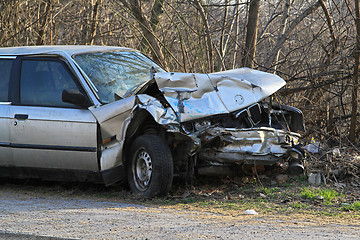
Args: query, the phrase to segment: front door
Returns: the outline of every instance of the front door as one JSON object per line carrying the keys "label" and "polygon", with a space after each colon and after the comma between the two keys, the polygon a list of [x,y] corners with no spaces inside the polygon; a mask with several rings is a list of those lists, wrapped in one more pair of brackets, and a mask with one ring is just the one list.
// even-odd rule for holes
{"label": "front door", "polygon": [[97,127],[96,120],[88,109],[79,107],[62,101],[62,91],[65,89],[82,89],[73,74],[65,63],[59,59],[53,58],[37,58],[23,57],[16,60],[19,71],[18,82],[18,87],[19,91],[12,91],[12,97],[16,99],[15,103],[10,107],[10,126],[11,136],[10,140],[13,154],[13,161],[16,166],[46,169],[60,169],[83,170],[98,171],[99,167],[97,157]]}

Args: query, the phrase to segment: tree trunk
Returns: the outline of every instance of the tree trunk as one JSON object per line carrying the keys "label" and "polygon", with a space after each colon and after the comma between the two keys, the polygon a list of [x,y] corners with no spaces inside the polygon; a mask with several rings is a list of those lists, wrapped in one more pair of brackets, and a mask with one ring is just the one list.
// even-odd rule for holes
{"label": "tree trunk", "polygon": [[260,4],[260,0],[251,0],[250,3],[249,9],[249,13],[247,27],[246,40],[244,54],[242,62],[243,66],[247,67],[252,68],[254,67],[254,63],[256,48],[257,38],[258,24],[259,16]]}
{"label": "tree trunk", "polygon": [[[281,37],[285,32],[285,31],[287,24],[290,12],[290,4],[291,6],[290,0],[286,0],[284,8],[282,14],[281,25],[278,37],[278,39],[279,41]],[[279,49],[276,54],[275,59],[275,64],[278,60],[280,55],[280,49]],[[276,73],[277,67],[278,66],[277,63],[274,67],[274,73]]]}
{"label": "tree trunk", "polygon": [[360,52],[360,15],[359,4],[359,0],[354,0],[355,2],[355,13],[356,19],[355,17],[356,35],[356,44],[354,54],[355,52],[355,57],[354,70],[353,79],[352,100],[351,122],[350,124],[349,137],[349,141],[353,142],[357,139],[356,130],[357,122],[358,102],[358,80],[359,74]]}
{"label": "tree trunk", "polygon": [[153,60],[159,63],[165,68],[167,68],[167,64],[165,60],[165,58],[162,52],[158,41],[152,29],[151,24],[144,16],[141,7],[139,0],[132,0],[128,1],[124,0],[120,0],[118,1],[122,2],[124,6],[130,10],[132,14],[139,24],[140,28],[150,47],[152,52],[152,56]]}
{"label": "tree trunk", "polygon": [[198,10],[202,19],[204,25],[205,31],[205,38],[207,49],[208,70],[209,72],[213,72],[214,68],[213,53],[213,49],[212,45],[211,36],[209,25],[205,11],[199,0],[195,0],[196,7]]}
{"label": "tree trunk", "polygon": [[[47,25],[47,21],[50,14],[51,4],[51,0],[47,0],[45,4],[45,8],[44,12],[41,17],[40,15],[39,28],[40,28],[38,34],[38,38],[36,42],[36,45],[44,45],[45,43],[45,33]],[[39,8],[39,12],[40,10],[42,8]]]}
{"label": "tree trunk", "polygon": [[[151,10],[151,15],[150,22],[152,30],[152,32],[154,32],[156,31],[158,26],[159,20],[160,15],[163,13],[163,8],[164,0],[155,0]],[[140,43],[142,51],[148,51],[148,40],[143,36],[141,41]]]}
{"label": "tree trunk", "polygon": [[267,68],[270,68],[273,63],[280,49],[286,40],[289,36],[294,30],[299,23],[306,17],[313,13],[320,5],[320,1],[318,1],[312,5],[308,8],[291,23],[291,25],[290,25],[282,36],[282,37],[278,39],[276,44],[272,51],[271,52],[267,60],[264,65],[266,69]]}
{"label": "tree trunk", "polygon": [[101,5],[101,0],[96,0],[96,1],[93,7],[92,20],[91,30],[90,35],[90,44],[93,45],[96,34],[96,31],[98,22],[97,18],[98,14],[98,10],[100,3]]}

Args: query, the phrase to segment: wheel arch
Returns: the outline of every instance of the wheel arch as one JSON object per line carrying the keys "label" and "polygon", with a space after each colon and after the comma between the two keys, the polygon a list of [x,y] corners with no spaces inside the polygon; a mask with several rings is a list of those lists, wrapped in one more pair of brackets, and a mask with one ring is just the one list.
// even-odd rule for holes
{"label": "wheel arch", "polygon": [[123,148],[124,149],[122,158],[125,165],[127,164],[127,159],[129,154],[129,150],[133,141],[139,136],[146,133],[151,133],[158,134],[162,132],[161,136],[165,134],[165,130],[160,124],[156,122],[151,114],[147,111],[143,109],[140,109],[133,113],[133,116],[127,128],[125,136],[125,140]]}
{"label": "wheel arch", "polygon": [[148,134],[154,134],[159,136],[167,143],[173,158],[174,166],[174,171],[176,175],[183,176],[189,176],[194,174],[194,156],[193,151],[195,144],[193,139],[189,136],[179,131],[168,131],[165,125],[160,124],[156,121],[151,113],[144,109],[138,109],[133,112],[133,116],[127,128],[125,136],[125,140],[123,148],[124,150],[122,154],[123,163],[126,167],[128,163],[129,157],[129,151],[133,142],[141,135]]}

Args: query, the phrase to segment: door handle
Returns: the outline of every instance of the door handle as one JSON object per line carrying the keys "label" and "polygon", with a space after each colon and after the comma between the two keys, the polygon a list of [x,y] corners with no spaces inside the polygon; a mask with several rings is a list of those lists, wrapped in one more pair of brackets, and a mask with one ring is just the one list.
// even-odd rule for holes
{"label": "door handle", "polygon": [[15,114],[14,118],[20,120],[24,120],[28,119],[28,115],[26,114]]}

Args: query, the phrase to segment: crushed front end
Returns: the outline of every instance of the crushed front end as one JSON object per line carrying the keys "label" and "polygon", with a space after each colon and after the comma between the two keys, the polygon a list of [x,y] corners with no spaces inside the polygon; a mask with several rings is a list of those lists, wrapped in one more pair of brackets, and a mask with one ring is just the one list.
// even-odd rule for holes
{"label": "crushed front end", "polygon": [[272,103],[270,96],[285,85],[285,81],[275,75],[245,68],[210,74],[176,73],[162,73],[155,75],[158,87],[177,116],[181,127],[181,132],[192,140],[192,147],[188,147],[187,155],[191,155],[194,160],[193,164],[198,173],[206,175],[221,174],[229,174],[239,167],[246,165],[272,165],[279,162],[288,162],[290,171],[297,174],[303,171],[301,163],[303,152],[299,139],[304,129],[303,116],[300,110],[289,106]]}
{"label": "crushed front end", "polygon": [[299,140],[301,136],[298,132],[304,131],[303,118],[302,113],[297,109],[286,106],[270,106],[265,102],[260,102],[249,107],[233,113],[191,121],[182,124],[183,130],[193,137],[198,146],[197,152],[198,156],[197,168],[199,174],[209,175],[220,174],[226,174],[230,175],[235,170],[234,165],[238,166],[247,165],[272,165],[278,162],[289,162],[289,170],[297,174],[302,173],[303,169],[301,162],[303,156],[303,152]]}

